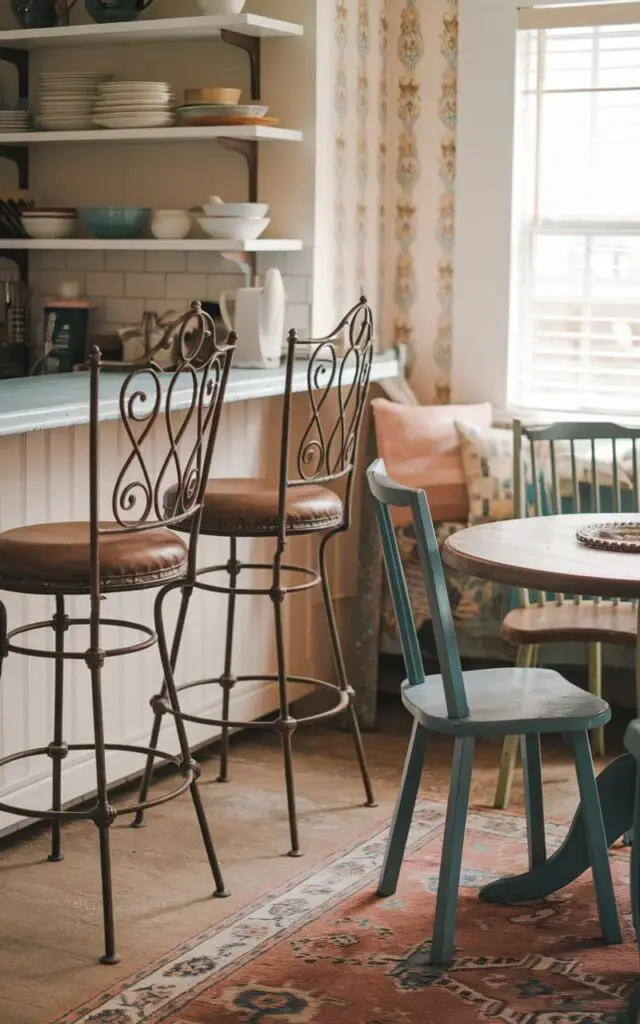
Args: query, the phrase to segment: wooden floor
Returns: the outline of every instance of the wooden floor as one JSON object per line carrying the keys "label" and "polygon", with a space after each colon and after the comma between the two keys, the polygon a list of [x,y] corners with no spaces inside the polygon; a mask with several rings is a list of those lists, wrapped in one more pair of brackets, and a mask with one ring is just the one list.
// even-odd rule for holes
{"label": "wooden floor", "polygon": [[[391,815],[411,723],[396,697],[384,699],[378,732],[366,736],[366,747],[379,801],[377,809],[365,809],[350,736],[335,730],[300,730],[295,738],[297,783],[304,859],[287,858],[287,825],[278,742],[272,737],[240,736],[232,744],[232,783],[217,785],[215,755],[203,762],[205,782],[203,792],[231,896],[229,900],[210,900],[211,882],[188,795],[152,813],[145,831],[130,830],[124,820],[114,826],[112,838],[121,966],[113,969],[96,965],[95,956],[101,952],[101,940],[97,832],[90,824],[76,824],[63,831],[65,862],[49,865],[47,835],[39,830],[4,843],[0,855],[0,1024],[41,1024],[138,969],[183,940],[202,932],[262,894],[303,872],[387,820]],[[544,743],[546,811],[554,817],[569,818],[576,804],[576,788],[567,751],[558,740]],[[491,806],[499,759],[499,745],[494,742],[479,745],[472,797],[474,807]],[[423,783],[425,795],[442,801],[446,797],[450,758],[449,742],[439,739],[432,748]],[[624,717],[609,730],[610,754],[619,751]],[[511,811],[522,813],[521,779],[518,772]]]}

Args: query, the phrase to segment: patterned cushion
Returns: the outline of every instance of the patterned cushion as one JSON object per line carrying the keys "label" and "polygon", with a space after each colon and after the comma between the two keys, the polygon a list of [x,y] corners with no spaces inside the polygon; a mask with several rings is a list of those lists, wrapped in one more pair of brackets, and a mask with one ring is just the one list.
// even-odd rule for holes
{"label": "patterned cushion", "polygon": [[[511,588],[447,569],[448,592],[461,653],[467,655],[494,657],[512,657],[512,649],[500,639],[502,620],[516,601]],[[431,622],[431,615],[423,581],[413,525],[395,528],[421,646],[424,653],[432,656],[436,654]],[[385,585],[382,606],[382,628],[381,649],[386,653],[399,653],[399,648],[396,636],[396,623],[389,587]],[[456,532],[465,528],[465,524],[457,522],[437,522],[435,526],[438,544],[441,549],[447,538]]]}
{"label": "patterned cushion", "polygon": [[466,422],[456,422],[455,426],[459,435],[463,469],[469,495],[469,525],[512,518],[514,513],[513,463],[513,430],[500,428],[482,428]]}

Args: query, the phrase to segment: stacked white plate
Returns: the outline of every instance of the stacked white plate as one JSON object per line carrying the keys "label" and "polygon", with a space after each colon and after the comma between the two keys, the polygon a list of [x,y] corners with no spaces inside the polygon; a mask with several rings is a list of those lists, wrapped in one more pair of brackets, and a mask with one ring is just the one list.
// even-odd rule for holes
{"label": "stacked white plate", "polygon": [[93,123],[101,128],[116,129],[167,127],[175,124],[172,90],[169,84],[160,82],[126,82],[115,81],[100,85],[98,98],[93,112]]}
{"label": "stacked white plate", "polygon": [[0,109],[0,132],[25,132],[30,130],[32,126],[32,116],[28,111],[20,110]]}
{"label": "stacked white plate", "polygon": [[110,75],[92,73],[70,72],[58,72],[54,73],[42,73],[39,77],[39,114],[38,118],[41,128],[51,131],[78,130],[87,130],[92,128],[92,114],[99,85],[109,80]]}

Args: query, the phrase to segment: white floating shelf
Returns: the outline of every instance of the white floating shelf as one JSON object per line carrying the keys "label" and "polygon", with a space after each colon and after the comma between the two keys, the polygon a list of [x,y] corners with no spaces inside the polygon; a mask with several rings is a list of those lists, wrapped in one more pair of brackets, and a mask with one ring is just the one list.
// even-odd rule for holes
{"label": "white floating shelf", "polygon": [[226,30],[248,36],[266,38],[279,38],[303,35],[303,27],[298,24],[247,13],[236,15],[216,15],[161,19],[145,19],[134,22],[122,22],[109,25],[90,24],[66,27],[26,30],[22,29],[0,32],[0,47],[29,50],[56,47],[121,44],[130,44],[183,41],[219,37],[222,31]]}
{"label": "white floating shelf", "polygon": [[101,129],[77,131],[56,131],[4,132],[0,133],[0,144],[20,146],[46,144],[93,143],[181,142],[194,141],[200,142],[213,141],[225,138],[254,141],[285,141],[298,142],[303,140],[303,133],[295,130],[257,125],[234,125],[221,127],[187,127],[115,129]]}
{"label": "white floating shelf", "polygon": [[298,239],[283,239],[261,238],[253,241],[239,242],[227,240],[204,239],[159,240],[152,238],[144,238],[117,240],[105,240],[89,238],[55,239],[0,239],[0,250],[91,251],[200,251],[217,253],[301,251],[304,243]]}

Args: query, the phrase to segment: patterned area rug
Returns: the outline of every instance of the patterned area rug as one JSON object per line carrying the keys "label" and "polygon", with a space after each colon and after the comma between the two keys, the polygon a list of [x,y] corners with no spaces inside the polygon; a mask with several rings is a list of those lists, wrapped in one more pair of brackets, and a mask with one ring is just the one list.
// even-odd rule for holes
{"label": "patterned area rug", "polygon": [[[88,1005],[59,1019],[58,1024],[331,1024],[474,1024],[487,1021],[508,1024],[626,1024],[626,1005],[632,985],[638,980],[638,955],[630,926],[628,893],[629,861],[627,851],[617,849],[612,855],[618,901],[625,928],[625,945],[606,948],[601,943],[590,874],[547,901],[510,908],[480,904],[476,890],[492,879],[526,869],[525,820],[500,812],[472,813],[469,817],[456,937],[457,951],[452,968],[444,971],[429,967],[430,933],[444,820],[444,807],[424,802],[418,808],[397,895],[382,901],[375,897],[375,884],[385,845],[386,833],[380,833],[279,892],[255,904],[213,932],[203,934]],[[559,844],[567,828],[553,824],[548,829],[551,849]]]}

